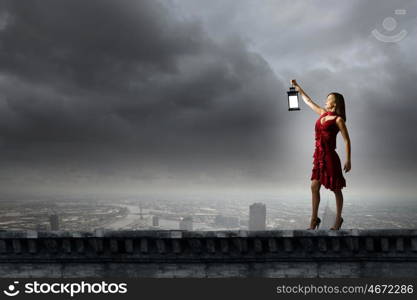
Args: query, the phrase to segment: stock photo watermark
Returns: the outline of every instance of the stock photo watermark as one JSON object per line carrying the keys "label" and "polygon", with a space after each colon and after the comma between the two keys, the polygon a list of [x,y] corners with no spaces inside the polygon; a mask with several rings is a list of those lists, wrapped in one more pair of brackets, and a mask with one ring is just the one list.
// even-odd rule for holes
{"label": "stock photo watermark", "polygon": [[[382,42],[389,43],[397,43],[404,39],[407,35],[408,34],[407,30],[403,29],[401,30],[397,29],[398,25],[398,24],[397,20],[393,17],[387,17],[383,20],[382,24],[383,30],[384,28],[385,33],[382,33],[377,29],[372,30],[372,35],[378,40]],[[393,13],[397,16],[406,15],[407,11],[404,9],[396,9]],[[397,30],[398,32],[397,33],[393,33]]]}
{"label": "stock photo watermark", "polygon": [[13,284],[9,284],[6,289],[3,290],[3,294],[10,297],[15,297],[21,293],[28,294],[66,294],[72,297],[78,294],[127,294],[127,283],[108,283],[104,281],[93,283],[82,281],[79,283],[75,282],[69,283],[58,282],[50,283],[45,282],[43,283],[36,281],[28,282],[23,285],[19,285],[19,281],[14,281]]}

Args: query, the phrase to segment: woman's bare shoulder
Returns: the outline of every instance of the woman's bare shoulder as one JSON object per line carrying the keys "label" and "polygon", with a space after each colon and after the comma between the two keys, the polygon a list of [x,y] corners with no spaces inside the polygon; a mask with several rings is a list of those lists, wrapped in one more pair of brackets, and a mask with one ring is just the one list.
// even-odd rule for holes
{"label": "woman's bare shoulder", "polygon": [[335,118],[337,123],[341,123],[341,124],[345,123],[343,118],[340,116],[338,116]]}
{"label": "woman's bare shoulder", "polygon": [[345,129],[346,127],[344,119],[340,116],[337,116],[335,122],[337,126],[338,126],[340,130]]}

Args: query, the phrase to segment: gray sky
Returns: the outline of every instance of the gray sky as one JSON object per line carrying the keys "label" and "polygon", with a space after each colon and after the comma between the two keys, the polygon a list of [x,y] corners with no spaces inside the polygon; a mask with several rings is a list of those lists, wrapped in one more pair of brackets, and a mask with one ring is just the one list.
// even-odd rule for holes
{"label": "gray sky", "polygon": [[[347,124],[352,143],[352,170],[345,175],[347,186],[345,196],[401,197],[415,196],[417,189],[415,184],[417,143],[414,127],[417,120],[416,1],[330,1],[226,0],[56,1],[8,1],[0,0],[0,187],[4,195],[55,193],[120,193],[188,191],[206,192],[217,191],[270,192],[278,196],[293,197],[308,195],[314,148],[314,123],[318,116],[303,103],[300,112],[288,112],[286,94],[290,79],[295,78],[316,102],[323,106],[328,92],[337,91],[346,96]],[[380,41],[371,32],[375,29],[389,38],[406,29],[406,36],[394,43]],[[345,159],[345,146],[339,133],[337,149],[343,165]],[[395,14],[395,9],[403,9],[406,14]]]}

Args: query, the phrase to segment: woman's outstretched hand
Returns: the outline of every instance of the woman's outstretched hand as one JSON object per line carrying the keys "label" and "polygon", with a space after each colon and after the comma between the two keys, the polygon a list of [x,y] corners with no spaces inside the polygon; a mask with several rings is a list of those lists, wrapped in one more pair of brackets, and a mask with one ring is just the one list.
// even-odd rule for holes
{"label": "woman's outstretched hand", "polygon": [[298,91],[300,91],[300,87],[295,79],[292,79],[290,83],[295,87],[296,91],[300,92]]}
{"label": "woman's outstretched hand", "polygon": [[351,163],[350,161],[346,161],[344,165],[344,169],[346,173],[350,171],[351,169]]}

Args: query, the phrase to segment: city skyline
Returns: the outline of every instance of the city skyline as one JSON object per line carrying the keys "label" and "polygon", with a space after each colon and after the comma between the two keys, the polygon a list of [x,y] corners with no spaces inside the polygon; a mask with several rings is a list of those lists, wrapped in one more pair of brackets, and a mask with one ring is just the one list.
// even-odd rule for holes
{"label": "city skyline", "polygon": [[[124,230],[178,230],[201,231],[236,230],[305,230],[309,222],[309,204],[304,202],[283,201],[276,203],[270,200],[259,202],[248,201],[247,199],[212,199],[208,201],[204,200],[178,199],[174,202],[167,199],[158,200],[142,198],[120,200],[116,202],[102,199],[81,199],[69,201],[53,199],[38,201],[0,201],[0,229],[5,230],[69,231]],[[377,203],[358,203],[354,201],[346,201],[346,209],[344,229],[411,229],[416,228],[417,224],[415,217],[416,203],[407,205],[395,204],[382,206]],[[335,216],[334,205],[328,201],[319,209],[319,215],[323,220],[319,229],[328,230],[333,224]]]}

